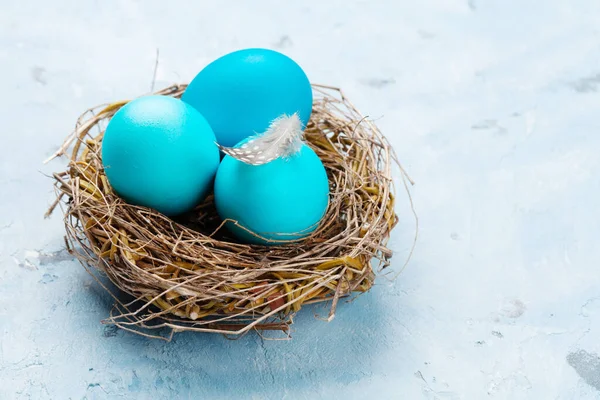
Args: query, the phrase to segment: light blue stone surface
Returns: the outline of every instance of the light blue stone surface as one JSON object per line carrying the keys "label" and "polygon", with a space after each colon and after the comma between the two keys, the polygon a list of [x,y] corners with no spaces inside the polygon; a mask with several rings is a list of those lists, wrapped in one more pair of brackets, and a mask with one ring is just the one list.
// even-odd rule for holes
{"label": "light blue stone surface", "polygon": [[[270,1],[234,2],[30,0],[1,2],[0,11],[0,290],[0,399],[321,399],[600,399],[600,212],[600,3],[596,0],[469,0],[282,2]],[[42,214],[54,198],[48,174],[62,169],[64,161],[41,164],[60,144],[82,111],[97,104],[134,96],[150,91],[157,47],[160,51],[155,88],[190,80],[206,63],[227,52],[250,46],[273,47],[299,61],[313,81],[342,87],[362,112],[376,119],[416,183],[412,194],[420,219],[420,238],[411,263],[395,282],[380,278],[372,292],[340,307],[331,324],[313,318],[313,312],[325,314],[323,309],[304,310],[296,319],[292,341],[264,341],[254,334],[231,342],[220,336],[180,334],[171,342],[152,341],[100,325],[112,303],[88,274],[63,251],[61,213],[43,221]],[[413,226],[406,196],[398,197],[400,221],[390,245],[397,252],[392,270],[399,271],[411,245]]]}

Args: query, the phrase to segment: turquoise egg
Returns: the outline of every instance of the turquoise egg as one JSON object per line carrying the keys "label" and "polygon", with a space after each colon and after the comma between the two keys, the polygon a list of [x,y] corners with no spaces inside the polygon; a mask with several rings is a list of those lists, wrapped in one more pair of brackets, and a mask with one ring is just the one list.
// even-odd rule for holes
{"label": "turquoise egg", "polygon": [[207,66],[193,79],[182,96],[182,100],[193,106],[206,118],[215,133],[218,143],[230,148],[249,136],[266,131],[271,121],[283,114],[291,115],[297,113],[305,127],[312,112],[312,90],[307,76],[298,64],[288,57],[276,51],[256,48],[237,51],[226,55],[214,61]]}
{"label": "turquoise egg", "polygon": [[225,224],[233,234],[243,242],[262,244],[277,244],[268,240],[296,241],[305,237],[315,230],[326,211],[329,201],[329,184],[325,169],[320,159],[310,147],[303,145],[298,153],[287,159],[280,158],[263,165],[255,166],[246,164],[228,155],[224,157],[218,170],[215,181],[215,203],[220,217],[224,220],[230,219],[237,222],[245,228],[267,239],[263,240],[230,222]]}
{"label": "turquoise egg", "polygon": [[116,112],[107,126],[102,143],[102,159],[108,181],[116,192],[128,202],[133,204],[150,207],[168,216],[176,215],[189,210],[202,201],[208,192],[212,183],[220,161],[219,151],[215,143],[215,137],[207,121],[197,110],[180,100],[166,96],[148,96],[131,101]]}

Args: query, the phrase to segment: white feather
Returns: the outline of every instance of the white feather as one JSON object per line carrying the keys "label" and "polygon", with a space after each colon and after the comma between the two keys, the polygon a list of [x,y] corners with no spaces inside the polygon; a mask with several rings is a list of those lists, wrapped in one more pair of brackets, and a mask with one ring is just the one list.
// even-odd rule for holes
{"label": "white feather", "polygon": [[252,165],[260,165],[265,164],[278,158],[287,158],[297,153],[300,149],[303,143],[303,135],[302,124],[297,114],[297,112],[290,116],[283,115],[272,121],[269,127],[265,132],[252,137],[241,146],[232,148],[219,146],[220,150],[229,155],[245,163]]}

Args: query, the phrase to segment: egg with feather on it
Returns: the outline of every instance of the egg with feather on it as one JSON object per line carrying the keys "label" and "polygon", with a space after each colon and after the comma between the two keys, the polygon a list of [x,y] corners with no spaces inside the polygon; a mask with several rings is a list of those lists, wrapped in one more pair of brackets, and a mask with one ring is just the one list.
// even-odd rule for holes
{"label": "egg with feather on it", "polygon": [[329,201],[329,184],[327,174],[323,164],[313,149],[301,140],[302,132],[297,115],[278,117],[266,132],[243,141],[234,148],[223,148],[226,155],[219,166],[215,181],[215,204],[220,217],[226,221],[226,225],[237,238],[244,242],[267,245],[275,245],[284,242],[294,242],[306,238],[317,228],[327,209]]}
{"label": "egg with feather on it", "polygon": [[319,158],[311,148],[303,144],[299,152],[287,159],[279,158],[268,163],[256,166],[247,164],[226,154],[218,169],[215,181],[215,203],[220,217],[227,221],[226,226],[240,240],[250,243],[271,245],[278,244],[282,241],[293,242],[303,239],[315,230],[326,211],[329,199],[329,186],[326,172]]}
{"label": "egg with feather on it", "polygon": [[258,48],[253,48],[236,51],[223,56],[209,64],[193,79],[182,96],[182,100],[197,109],[207,120],[215,133],[218,143],[223,146],[232,147],[247,137],[266,130],[271,122],[282,114],[290,115],[297,113],[304,127],[308,123],[312,109],[312,89],[308,78],[300,66],[290,58],[276,51]]}

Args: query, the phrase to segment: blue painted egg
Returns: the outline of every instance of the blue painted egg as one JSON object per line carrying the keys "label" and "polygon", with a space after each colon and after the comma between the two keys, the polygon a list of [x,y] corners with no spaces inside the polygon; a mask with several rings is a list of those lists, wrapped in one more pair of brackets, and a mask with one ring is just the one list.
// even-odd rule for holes
{"label": "blue painted egg", "polygon": [[299,152],[287,159],[279,158],[266,164],[255,166],[246,164],[228,155],[224,157],[218,170],[215,181],[215,203],[220,217],[224,220],[231,219],[247,229],[267,239],[263,240],[230,222],[226,225],[234,235],[244,242],[262,244],[278,244],[269,240],[295,241],[304,238],[317,228],[319,222],[325,214],[329,201],[329,184],[325,169],[321,161],[312,149],[303,144]]}
{"label": "blue painted egg", "polygon": [[231,147],[251,135],[265,131],[273,120],[283,114],[291,115],[297,113],[305,126],[310,118],[312,107],[312,90],[307,76],[298,64],[288,57],[278,52],[265,49],[245,49],[228,54],[216,60],[204,68],[192,81],[182,96],[182,100],[196,108],[207,120],[215,133],[218,143],[224,146]]}
{"label": "blue painted egg", "polygon": [[176,215],[189,210],[202,201],[209,190],[219,164],[219,153],[212,130],[205,118],[196,110],[180,100],[166,96],[148,96],[131,101],[116,112],[107,126],[102,143],[102,160],[108,180],[115,191],[129,203],[150,207],[168,216]]}

